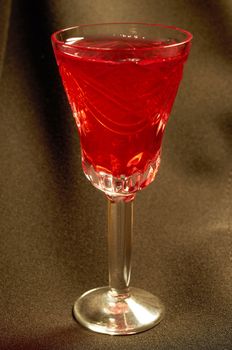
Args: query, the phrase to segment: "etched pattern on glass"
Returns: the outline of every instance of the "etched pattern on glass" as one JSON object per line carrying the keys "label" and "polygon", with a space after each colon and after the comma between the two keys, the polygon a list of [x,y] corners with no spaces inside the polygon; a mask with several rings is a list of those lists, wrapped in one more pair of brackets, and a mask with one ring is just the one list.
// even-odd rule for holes
{"label": "etched pattern on glass", "polygon": [[175,63],[165,74],[166,65],[161,62],[158,70],[156,62],[154,71],[151,64],[130,63],[126,66],[123,83],[122,79],[122,72],[124,64],[108,65],[99,71],[90,72],[86,70],[89,66],[82,66],[75,70],[71,65],[68,70],[65,64],[60,66],[61,75],[79,132],[82,151],[82,162],[84,173],[94,186],[111,196],[129,195],[149,185],[154,179],[159,169],[162,138],[172,105],[175,98],[182,73],[182,64]]}

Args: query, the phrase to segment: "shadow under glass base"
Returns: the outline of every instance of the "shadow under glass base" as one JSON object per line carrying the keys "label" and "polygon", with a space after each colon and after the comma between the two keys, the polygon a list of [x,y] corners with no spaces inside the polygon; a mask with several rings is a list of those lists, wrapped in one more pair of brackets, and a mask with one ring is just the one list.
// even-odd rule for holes
{"label": "shadow under glass base", "polygon": [[89,291],[85,293],[75,302],[73,310],[74,316],[79,323],[91,330],[100,333],[112,335],[127,335],[141,332],[149,329],[158,324],[162,320],[164,313],[164,308],[157,297],[141,289],[134,288],[130,288],[128,295],[115,295],[114,292],[107,287],[101,287]]}

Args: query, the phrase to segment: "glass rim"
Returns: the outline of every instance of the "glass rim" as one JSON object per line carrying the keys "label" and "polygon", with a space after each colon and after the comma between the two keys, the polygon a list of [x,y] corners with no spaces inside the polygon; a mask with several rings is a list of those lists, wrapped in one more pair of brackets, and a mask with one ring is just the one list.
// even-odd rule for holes
{"label": "glass rim", "polygon": [[[68,27],[54,32],[51,36],[52,42],[60,45],[64,45],[67,47],[73,47],[77,48],[81,50],[98,51],[114,51],[116,48],[98,47],[84,47],[80,45],[76,44],[65,43],[65,42],[58,39],[57,36],[62,33],[67,32],[74,29],[89,27],[109,25],[138,25],[146,27],[160,27],[166,29],[171,29],[178,32],[185,34],[186,38],[177,43],[167,44],[162,45],[162,48],[171,48],[183,45],[191,42],[193,35],[188,31],[184,29],[171,25],[160,24],[140,22],[110,22],[108,23],[85,24]],[[133,47],[126,47],[119,50],[126,51],[133,51],[140,50],[138,51],[154,50],[156,47],[137,48]]]}

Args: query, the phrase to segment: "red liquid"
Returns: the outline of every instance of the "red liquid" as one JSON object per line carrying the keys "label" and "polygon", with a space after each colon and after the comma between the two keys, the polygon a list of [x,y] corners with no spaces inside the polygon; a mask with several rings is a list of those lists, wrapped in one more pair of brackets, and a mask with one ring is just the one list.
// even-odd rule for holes
{"label": "red liquid", "polygon": [[[78,126],[83,156],[84,160],[91,164],[97,172],[102,171],[117,177],[122,175],[129,176],[137,172],[145,172],[147,167],[159,156],[163,134],[177,91],[179,83],[182,77],[183,64],[188,56],[189,44],[164,48],[163,43],[135,40],[116,39],[106,40],[98,40],[88,41],[83,40],[76,42],[77,47],[64,46],[55,47],[56,56],[64,86]],[[92,50],[96,46],[101,49]],[[104,50],[110,46],[112,50]]]}

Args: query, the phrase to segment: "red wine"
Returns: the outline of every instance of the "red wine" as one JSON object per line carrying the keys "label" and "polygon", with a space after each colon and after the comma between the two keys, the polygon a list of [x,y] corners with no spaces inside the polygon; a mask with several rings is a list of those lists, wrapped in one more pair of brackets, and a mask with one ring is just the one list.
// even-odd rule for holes
{"label": "red wine", "polygon": [[106,39],[78,40],[74,39],[67,41],[67,45],[63,44],[59,49],[55,48],[56,57],[63,82],[79,131],[83,160],[93,166],[96,172],[102,172],[118,177],[123,176],[127,177],[135,173],[143,173],[152,162],[159,156],[163,134],[182,76],[183,64],[187,58],[189,50],[189,45],[174,45],[171,40],[164,42],[156,42],[134,39]]}

